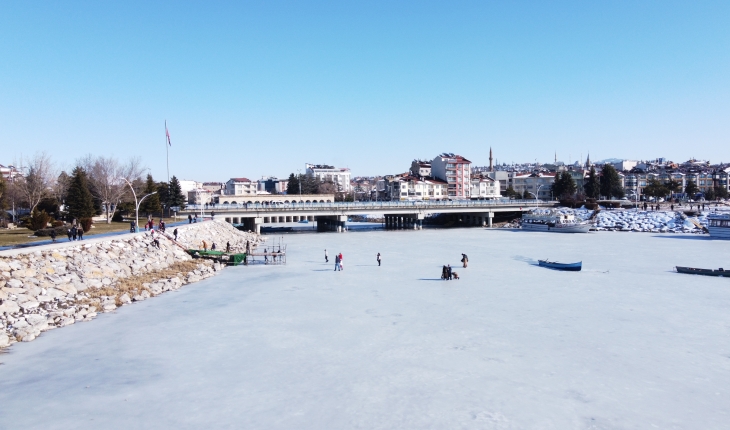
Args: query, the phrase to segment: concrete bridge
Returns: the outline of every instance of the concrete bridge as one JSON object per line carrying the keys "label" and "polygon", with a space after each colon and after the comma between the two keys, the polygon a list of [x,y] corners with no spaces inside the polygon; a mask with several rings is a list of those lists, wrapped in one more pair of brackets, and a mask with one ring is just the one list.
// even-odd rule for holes
{"label": "concrete bridge", "polygon": [[494,214],[500,212],[518,212],[530,210],[536,207],[556,207],[558,202],[548,202],[533,200],[459,200],[455,201],[416,201],[305,203],[297,202],[280,204],[241,204],[191,205],[178,214],[185,216],[189,214],[194,215],[210,216],[214,213],[216,217],[223,217],[227,223],[243,224],[246,229],[260,233],[261,224],[307,221],[317,221],[317,231],[342,231],[349,216],[356,215],[384,214],[386,228],[395,229],[421,229],[425,217],[434,214],[451,214],[456,216],[468,225],[491,227]]}

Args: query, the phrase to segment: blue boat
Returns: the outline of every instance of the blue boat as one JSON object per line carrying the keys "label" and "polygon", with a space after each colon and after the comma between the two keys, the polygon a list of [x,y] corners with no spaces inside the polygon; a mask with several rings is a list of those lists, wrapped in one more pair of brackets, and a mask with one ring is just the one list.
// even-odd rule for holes
{"label": "blue boat", "polygon": [[563,263],[553,262],[546,260],[538,260],[539,266],[553,269],[557,270],[568,271],[581,271],[582,267],[582,262],[570,263]]}

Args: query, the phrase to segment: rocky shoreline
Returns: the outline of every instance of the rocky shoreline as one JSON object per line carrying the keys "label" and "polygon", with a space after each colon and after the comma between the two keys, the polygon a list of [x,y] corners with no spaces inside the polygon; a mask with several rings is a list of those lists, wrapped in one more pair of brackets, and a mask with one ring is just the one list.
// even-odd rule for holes
{"label": "rocky shoreline", "polygon": [[200,248],[203,241],[209,244],[216,243],[220,250],[228,241],[234,251],[244,251],[247,241],[254,247],[263,240],[252,232],[242,232],[221,220],[179,226],[177,244],[168,238],[160,238],[159,247],[154,246],[150,235],[146,232],[72,242],[64,242],[27,249],[0,251],[0,349],[19,341],[32,341],[44,331],[84,321],[90,321],[101,312],[112,312],[118,307],[147,299],[215,275],[224,266],[207,260],[193,260],[183,248]]}

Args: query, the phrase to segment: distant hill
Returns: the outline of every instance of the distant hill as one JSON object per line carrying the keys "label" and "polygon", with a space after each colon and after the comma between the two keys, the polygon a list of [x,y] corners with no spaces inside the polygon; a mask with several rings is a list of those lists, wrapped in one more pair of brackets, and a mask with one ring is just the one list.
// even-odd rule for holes
{"label": "distant hill", "polygon": [[618,163],[624,160],[625,159],[612,158],[608,158],[610,159],[606,159],[598,161],[592,162],[595,163],[597,165],[601,165],[609,163],[610,164]]}

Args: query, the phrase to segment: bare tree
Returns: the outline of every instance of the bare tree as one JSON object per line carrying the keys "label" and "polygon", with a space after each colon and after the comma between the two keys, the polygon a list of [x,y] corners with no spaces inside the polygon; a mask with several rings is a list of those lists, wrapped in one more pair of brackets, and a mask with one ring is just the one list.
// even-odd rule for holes
{"label": "bare tree", "polygon": [[63,204],[66,195],[69,187],[71,178],[69,176],[64,170],[58,176],[55,182],[52,186],[52,194],[59,204]]}
{"label": "bare tree", "polygon": [[25,175],[17,184],[20,192],[27,201],[31,213],[35,209],[39,202],[48,194],[55,175],[53,164],[50,158],[46,152],[35,153],[35,156],[31,159]]}
{"label": "bare tree", "polygon": [[116,207],[124,195],[129,191],[126,184],[125,179],[131,182],[139,178],[146,169],[141,166],[141,161],[139,157],[131,157],[126,164],[122,164],[114,157],[108,157],[88,155],[76,161],[77,165],[81,166],[88,174],[92,194],[100,201],[105,210],[107,223],[111,223],[111,219]]}

